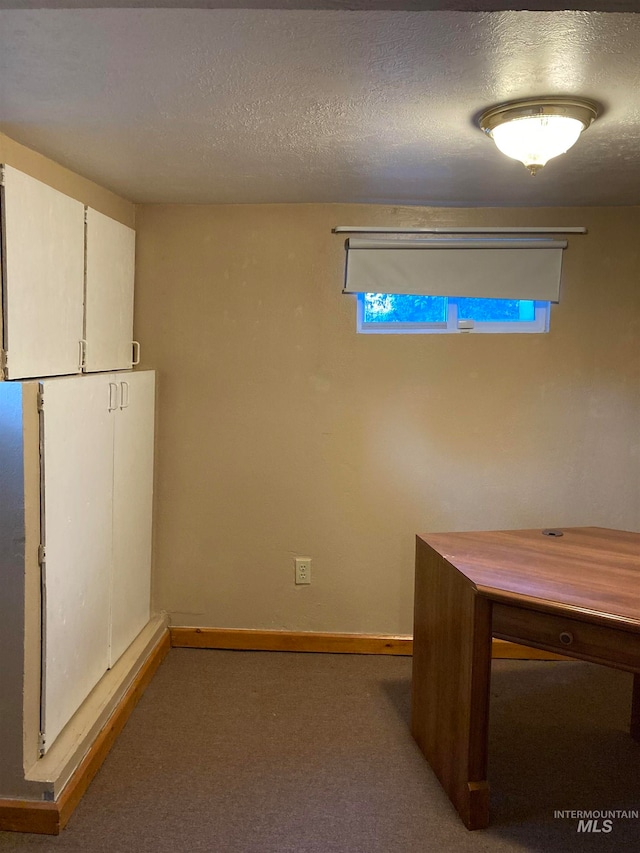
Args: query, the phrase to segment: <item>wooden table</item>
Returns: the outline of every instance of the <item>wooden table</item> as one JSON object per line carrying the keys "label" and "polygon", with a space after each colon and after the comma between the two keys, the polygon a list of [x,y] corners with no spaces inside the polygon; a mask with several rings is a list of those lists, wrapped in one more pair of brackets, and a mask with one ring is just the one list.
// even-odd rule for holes
{"label": "wooden table", "polygon": [[640,534],[600,528],[564,528],[561,536],[546,535],[540,530],[452,533],[417,536],[412,697],[412,733],[468,829],[481,829],[489,824],[489,788],[487,778],[489,699],[492,636],[633,672],[634,676],[630,736],[640,741]]}

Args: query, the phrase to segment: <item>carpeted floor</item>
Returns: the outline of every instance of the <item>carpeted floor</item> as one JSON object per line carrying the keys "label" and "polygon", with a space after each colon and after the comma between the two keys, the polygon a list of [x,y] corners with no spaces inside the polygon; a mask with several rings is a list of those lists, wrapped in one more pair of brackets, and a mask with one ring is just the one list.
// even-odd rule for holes
{"label": "carpeted floor", "polygon": [[468,832],[461,823],[408,732],[411,659],[398,657],[175,650],[165,660],[64,832],[57,838],[0,832],[0,850],[87,853],[345,853],[428,853],[432,851],[640,851],[640,820],[615,820],[610,834],[577,832],[577,820],[554,818],[554,809],[640,809],[640,747],[627,735],[631,675],[584,663],[504,661],[493,662],[490,768],[492,824],[486,831]]}

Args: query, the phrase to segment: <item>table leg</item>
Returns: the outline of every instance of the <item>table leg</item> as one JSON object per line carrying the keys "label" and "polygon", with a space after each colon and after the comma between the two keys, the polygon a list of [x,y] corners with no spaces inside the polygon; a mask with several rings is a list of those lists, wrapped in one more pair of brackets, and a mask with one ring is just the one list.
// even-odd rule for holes
{"label": "table leg", "polygon": [[639,743],[640,743],[640,673],[635,673],[633,678],[632,701],[631,712],[630,731],[631,737]]}
{"label": "table leg", "polygon": [[491,603],[477,593],[473,585],[422,540],[417,539],[412,695],[412,733],[443,787],[468,829],[480,829],[488,826],[489,808],[489,788],[487,780],[487,753],[491,659]]}

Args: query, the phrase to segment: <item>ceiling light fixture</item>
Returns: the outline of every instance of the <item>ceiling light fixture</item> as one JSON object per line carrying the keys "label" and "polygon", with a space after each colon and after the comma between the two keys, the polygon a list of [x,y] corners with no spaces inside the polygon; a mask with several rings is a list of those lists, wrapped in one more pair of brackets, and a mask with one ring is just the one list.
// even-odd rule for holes
{"label": "ceiling light fixture", "polygon": [[481,129],[492,138],[499,150],[510,157],[521,161],[533,176],[551,159],[565,152],[574,145],[582,132],[594,121],[598,114],[598,104],[584,98],[552,97],[514,101],[494,106],[484,112],[478,120]]}

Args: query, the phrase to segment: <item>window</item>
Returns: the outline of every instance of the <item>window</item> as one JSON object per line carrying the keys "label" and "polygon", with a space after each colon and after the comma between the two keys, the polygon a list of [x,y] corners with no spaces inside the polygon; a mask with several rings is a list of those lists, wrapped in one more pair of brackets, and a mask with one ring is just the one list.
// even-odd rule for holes
{"label": "window", "polygon": [[567,241],[536,237],[517,239],[510,237],[479,239],[376,240],[349,238],[346,243],[347,259],[343,293],[357,294],[358,316],[358,331],[363,333],[542,333],[549,330],[550,303],[559,302],[563,252]]}
{"label": "window", "polygon": [[548,331],[549,324],[550,302],[529,300],[465,297],[456,297],[396,294],[392,293],[358,293],[357,330],[361,333],[469,333],[540,333]]}

